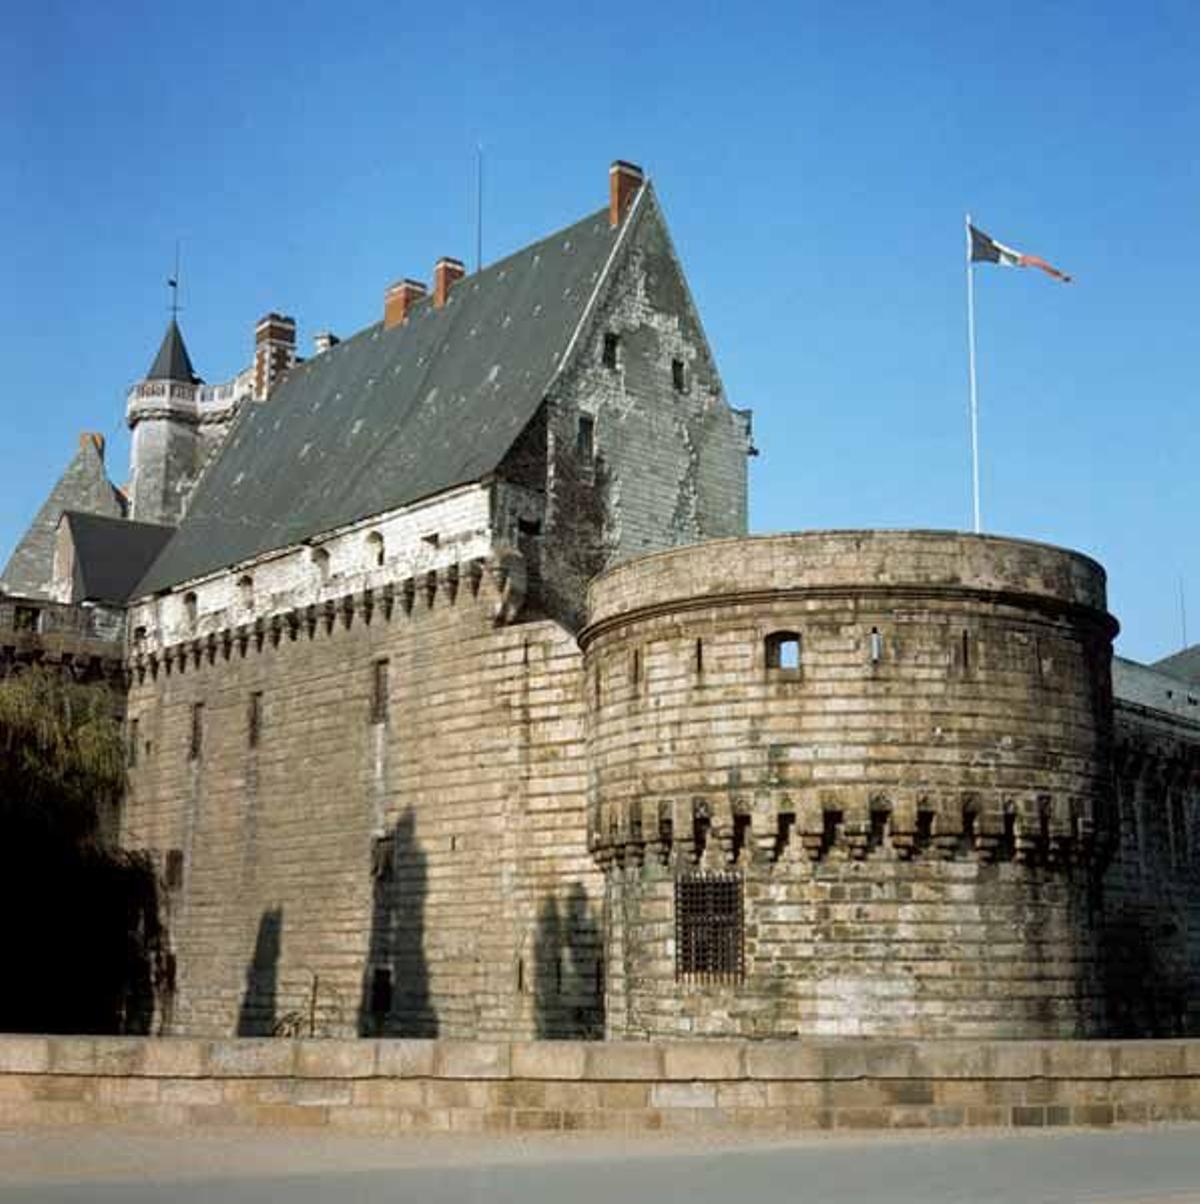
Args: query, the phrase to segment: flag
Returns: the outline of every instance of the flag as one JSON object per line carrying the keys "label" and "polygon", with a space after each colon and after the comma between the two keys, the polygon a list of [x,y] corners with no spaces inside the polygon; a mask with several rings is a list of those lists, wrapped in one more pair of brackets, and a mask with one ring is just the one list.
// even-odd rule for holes
{"label": "flag", "polygon": [[1071,277],[1051,265],[1041,257],[1025,254],[998,242],[972,225],[968,225],[970,244],[969,258],[971,262],[988,262],[1007,267],[1036,267],[1062,282],[1071,282]]}

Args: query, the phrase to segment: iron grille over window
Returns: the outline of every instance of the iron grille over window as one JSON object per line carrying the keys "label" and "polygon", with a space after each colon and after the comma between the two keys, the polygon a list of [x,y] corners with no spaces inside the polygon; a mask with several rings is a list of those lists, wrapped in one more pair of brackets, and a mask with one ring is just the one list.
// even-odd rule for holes
{"label": "iron grille over window", "polygon": [[676,980],[706,983],[741,982],[744,978],[743,903],[743,883],[738,873],[699,873],[678,877],[675,884],[676,922]]}

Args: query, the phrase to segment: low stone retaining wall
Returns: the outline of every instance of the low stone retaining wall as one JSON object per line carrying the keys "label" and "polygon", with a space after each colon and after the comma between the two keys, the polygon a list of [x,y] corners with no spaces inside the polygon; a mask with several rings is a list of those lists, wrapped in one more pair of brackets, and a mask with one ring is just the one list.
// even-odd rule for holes
{"label": "low stone retaining wall", "polygon": [[0,1036],[0,1127],[46,1124],[249,1125],[323,1127],[357,1131],[468,1132],[575,1130],[629,1131],[722,1128],[761,1131],[982,1126],[1104,1125],[1200,1119],[1200,1041],[1068,1042],[867,1041],[579,1043],[561,1042],[504,1043],[388,1040],[218,1040]]}

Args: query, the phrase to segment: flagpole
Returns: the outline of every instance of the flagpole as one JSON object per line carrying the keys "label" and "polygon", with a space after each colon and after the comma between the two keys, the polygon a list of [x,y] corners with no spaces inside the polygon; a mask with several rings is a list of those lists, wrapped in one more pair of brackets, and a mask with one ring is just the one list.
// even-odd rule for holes
{"label": "flagpole", "polygon": [[975,534],[981,534],[981,519],[978,438],[978,411],[976,377],[975,326],[973,276],[971,260],[970,214],[965,215],[968,316],[970,408],[971,430],[973,517]]}

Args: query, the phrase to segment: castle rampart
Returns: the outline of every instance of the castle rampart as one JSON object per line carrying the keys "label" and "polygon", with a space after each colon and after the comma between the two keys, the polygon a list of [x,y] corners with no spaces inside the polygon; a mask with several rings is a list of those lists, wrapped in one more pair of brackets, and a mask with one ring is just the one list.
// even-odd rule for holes
{"label": "castle rampart", "polygon": [[1104,571],[1089,558],[1040,544],[935,532],[828,532],[712,542],[648,557],[610,570],[590,587],[590,625],[582,634],[589,715],[589,841],[607,879],[608,1023],[612,1036],[837,1034],[1020,1037],[1088,1034],[1105,1024],[1097,947],[1086,919],[1098,860],[1111,833],[1111,641],[1117,626],[1106,611]]}

